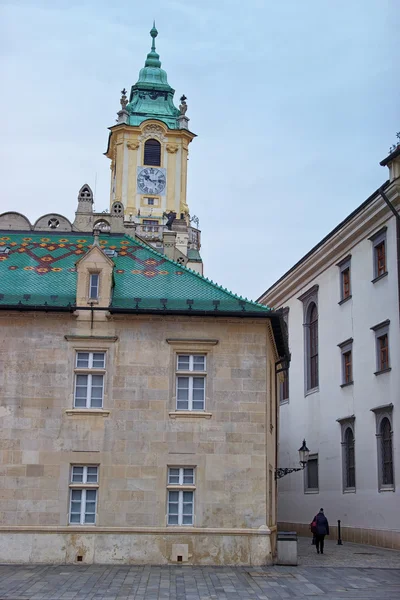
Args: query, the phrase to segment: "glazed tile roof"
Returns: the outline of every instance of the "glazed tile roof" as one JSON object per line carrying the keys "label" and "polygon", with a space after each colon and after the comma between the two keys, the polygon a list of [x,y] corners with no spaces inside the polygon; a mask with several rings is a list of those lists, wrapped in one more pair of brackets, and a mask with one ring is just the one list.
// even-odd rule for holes
{"label": "glazed tile roof", "polygon": [[[190,311],[193,315],[198,311],[217,311],[221,313],[237,313],[241,315],[260,313],[268,316],[269,308],[235,295],[193,271],[182,266],[135,239],[122,235],[101,235],[98,242],[102,248],[116,251],[116,255],[109,258],[115,263],[113,296],[111,309],[133,309],[156,311]],[[75,232],[57,235],[44,232],[16,232],[2,231],[0,235],[0,246],[8,248],[8,253],[0,252],[0,307],[66,307],[75,305],[77,274],[75,264],[91,247],[94,240],[93,236]]]}

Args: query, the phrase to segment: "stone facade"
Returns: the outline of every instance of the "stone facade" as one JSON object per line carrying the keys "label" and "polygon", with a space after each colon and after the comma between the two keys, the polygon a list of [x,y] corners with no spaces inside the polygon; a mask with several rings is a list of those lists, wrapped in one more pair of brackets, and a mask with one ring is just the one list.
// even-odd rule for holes
{"label": "stone facade", "polygon": [[[2,311],[0,315],[1,460],[0,475],[0,562],[168,563],[181,561],[193,564],[267,564],[272,560],[276,527],[275,483],[274,478],[276,438],[274,367],[277,356],[268,319],[179,317],[140,315],[108,315],[103,311],[77,310],[74,314],[60,313]],[[206,405],[204,413],[184,413],[175,409],[175,368],[177,351],[201,352],[207,355]],[[75,409],[73,401],[75,356],[77,351],[106,352],[104,407],[97,409]],[[195,467],[193,527],[167,526],[167,471],[169,467]],[[98,496],[95,525],[69,525],[72,465],[98,466]]]}

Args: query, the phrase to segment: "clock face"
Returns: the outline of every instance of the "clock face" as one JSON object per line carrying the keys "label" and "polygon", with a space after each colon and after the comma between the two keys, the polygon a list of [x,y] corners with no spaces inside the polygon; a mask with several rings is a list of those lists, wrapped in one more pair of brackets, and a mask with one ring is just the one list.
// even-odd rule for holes
{"label": "clock face", "polygon": [[165,169],[156,168],[152,167],[138,167],[137,174],[137,185],[139,193],[159,195],[163,193],[165,189],[166,185],[166,178]]}

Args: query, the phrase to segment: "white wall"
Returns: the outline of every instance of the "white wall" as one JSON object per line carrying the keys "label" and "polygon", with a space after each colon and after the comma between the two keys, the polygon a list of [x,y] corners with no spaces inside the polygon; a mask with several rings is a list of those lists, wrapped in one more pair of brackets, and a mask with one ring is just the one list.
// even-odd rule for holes
{"label": "white wall", "polygon": [[[289,403],[280,406],[280,442],[278,467],[298,466],[298,451],[304,436],[311,453],[319,453],[319,493],[304,493],[304,473],[298,472],[286,476],[279,481],[279,507],[278,520],[284,522],[309,523],[319,508],[323,507],[330,522],[341,519],[342,525],[352,527],[400,530],[400,457],[399,453],[400,413],[398,398],[400,387],[399,309],[397,283],[396,224],[393,216],[387,222],[387,263],[388,275],[373,285],[372,243],[366,238],[351,249],[351,299],[340,306],[339,269],[336,265],[347,253],[339,255],[333,264],[284,303],[289,309],[289,344],[292,358],[289,374]],[[304,375],[303,304],[296,298],[318,283],[319,339],[319,391],[305,396]],[[396,491],[378,492],[378,465],[375,415],[370,409],[393,402],[393,449]],[[341,427],[335,420],[355,414],[356,493],[343,493]],[[369,328],[390,318],[389,345],[391,372],[376,376],[375,333]],[[349,338],[353,338],[353,373],[354,385],[342,388],[341,352],[337,345]]]}

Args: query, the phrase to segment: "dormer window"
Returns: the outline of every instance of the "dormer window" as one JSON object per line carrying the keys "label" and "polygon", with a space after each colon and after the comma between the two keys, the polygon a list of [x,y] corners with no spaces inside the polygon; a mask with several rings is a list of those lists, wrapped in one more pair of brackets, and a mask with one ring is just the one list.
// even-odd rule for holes
{"label": "dormer window", "polygon": [[144,151],[144,165],[161,166],[161,146],[160,142],[154,139],[149,139],[145,142]]}
{"label": "dormer window", "polygon": [[99,273],[91,273],[90,275],[89,288],[89,299],[92,300],[98,300],[99,294]]}
{"label": "dormer window", "polygon": [[9,254],[10,248],[8,246],[4,245],[0,245],[0,255],[5,255]]}

